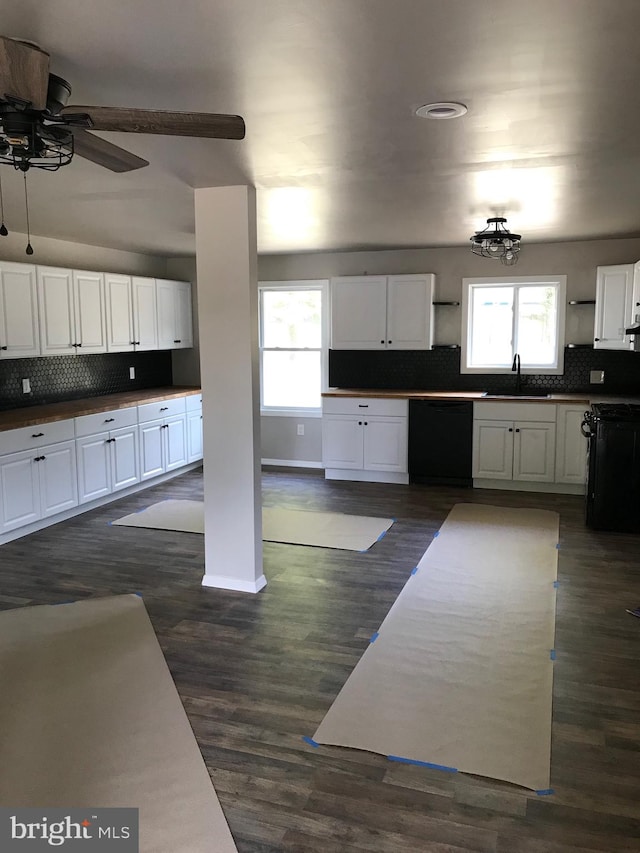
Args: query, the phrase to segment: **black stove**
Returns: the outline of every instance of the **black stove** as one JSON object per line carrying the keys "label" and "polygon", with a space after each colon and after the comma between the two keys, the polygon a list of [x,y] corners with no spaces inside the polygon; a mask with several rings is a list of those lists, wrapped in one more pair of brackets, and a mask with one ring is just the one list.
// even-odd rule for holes
{"label": "black stove", "polygon": [[586,495],[586,524],[595,529],[640,533],[640,405],[623,403],[600,403],[592,405],[591,410],[585,413],[581,429],[589,439],[588,472]]}
{"label": "black stove", "polygon": [[593,417],[601,420],[618,421],[640,421],[640,404],[614,403],[598,403],[592,405],[591,414]]}

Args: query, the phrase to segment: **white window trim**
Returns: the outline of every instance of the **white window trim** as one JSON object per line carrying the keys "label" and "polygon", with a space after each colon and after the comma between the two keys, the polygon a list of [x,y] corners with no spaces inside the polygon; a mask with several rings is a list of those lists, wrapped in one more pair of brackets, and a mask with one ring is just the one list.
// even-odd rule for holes
{"label": "white window trim", "polygon": [[495,286],[496,287],[523,284],[554,284],[558,289],[556,359],[556,367],[542,366],[522,367],[521,374],[552,375],[562,375],[564,370],[565,322],[566,292],[567,275],[538,275],[534,276],[503,276],[475,278],[463,278],[462,299],[462,323],[460,373],[465,374],[512,374],[511,367],[495,366],[467,367],[467,355],[470,341],[469,312],[470,301],[469,296],[473,285]]}
{"label": "white window trim", "polygon": [[258,281],[259,299],[259,356],[260,378],[260,396],[261,416],[321,418],[322,414],[321,404],[317,407],[298,408],[290,407],[263,407],[262,402],[262,330],[262,301],[261,292],[268,289],[291,290],[321,290],[321,389],[321,393],[327,390],[328,372],[329,289],[329,279],[321,279],[317,280]]}

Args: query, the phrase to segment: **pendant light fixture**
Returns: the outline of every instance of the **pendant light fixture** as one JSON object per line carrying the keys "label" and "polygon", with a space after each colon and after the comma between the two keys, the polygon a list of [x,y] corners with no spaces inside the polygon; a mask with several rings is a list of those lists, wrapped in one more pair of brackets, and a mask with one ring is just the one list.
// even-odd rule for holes
{"label": "pendant light fixture", "polygon": [[472,243],[472,253],[484,257],[498,260],[505,265],[513,265],[517,263],[520,250],[521,235],[510,232],[506,226],[507,219],[503,217],[492,217],[487,220],[487,227],[481,231],[477,231],[470,239]]}

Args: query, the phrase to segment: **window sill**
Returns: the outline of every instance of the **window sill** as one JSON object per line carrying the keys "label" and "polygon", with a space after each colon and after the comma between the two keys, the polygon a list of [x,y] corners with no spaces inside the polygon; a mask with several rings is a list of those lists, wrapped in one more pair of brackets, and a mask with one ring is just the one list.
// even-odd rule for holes
{"label": "window sill", "polygon": [[271,417],[314,418],[322,418],[322,413],[321,409],[261,409],[261,416]]}

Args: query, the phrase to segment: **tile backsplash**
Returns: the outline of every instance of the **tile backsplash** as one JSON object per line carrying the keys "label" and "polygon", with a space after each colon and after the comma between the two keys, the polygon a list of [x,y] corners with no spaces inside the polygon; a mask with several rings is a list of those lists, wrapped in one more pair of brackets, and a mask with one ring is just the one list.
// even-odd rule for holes
{"label": "tile backsplash", "polygon": [[[513,374],[460,374],[460,348],[437,348],[424,351],[399,350],[395,351],[329,350],[329,383],[330,387],[385,389],[425,390],[454,390],[512,392],[515,382]],[[564,373],[560,375],[522,375],[523,387],[550,393],[596,392],[600,394],[640,394],[640,352],[595,350],[589,346],[565,349]],[[590,370],[605,370],[605,384],[592,385],[589,381]]]}
{"label": "tile backsplash", "polygon": [[[135,353],[113,353],[90,355],[76,355],[4,360],[0,362],[0,411],[35,405],[169,385],[172,385],[172,364],[170,351],[151,351]],[[22,381],[25,377],[30,380],[31,392],[26,394],[22,391]],[[135,367],[135,379],[129,379],[129,367]]]}

